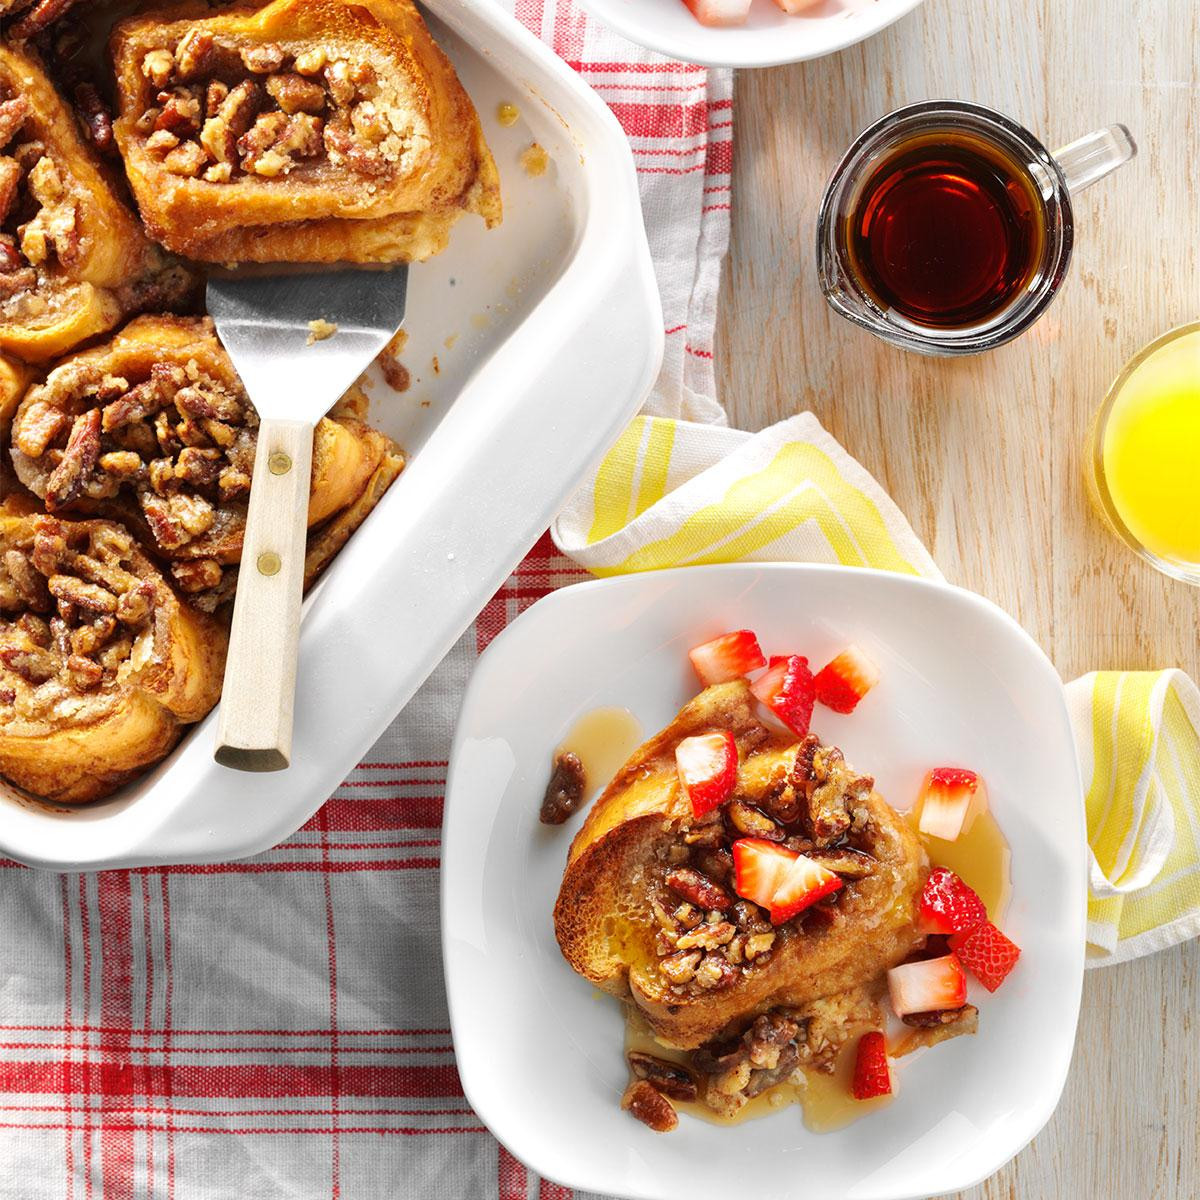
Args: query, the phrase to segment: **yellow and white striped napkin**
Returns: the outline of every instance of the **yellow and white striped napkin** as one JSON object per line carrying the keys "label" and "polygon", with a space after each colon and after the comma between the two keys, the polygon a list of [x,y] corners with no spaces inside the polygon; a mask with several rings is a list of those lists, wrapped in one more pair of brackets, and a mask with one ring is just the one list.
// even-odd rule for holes
{"label": "yellow and white striped napkin", "polygon": [[[813,561],[887,569],[939,579],[943,576],[899,509],[870,474],[827,433],[811,413],[800,414],[756,434],[650,416],[637,417],[603,461],[591,481],[574,496],[553,527],[554,540],[563,552],[599,576],[696,564],[735,561]],[[1200,691],[1182,671],[1092,673],[1067,685],[1068,705],[1081,759],[1090,846],[1089,965],[1100,965],[1138,957],[1200,934]]]}

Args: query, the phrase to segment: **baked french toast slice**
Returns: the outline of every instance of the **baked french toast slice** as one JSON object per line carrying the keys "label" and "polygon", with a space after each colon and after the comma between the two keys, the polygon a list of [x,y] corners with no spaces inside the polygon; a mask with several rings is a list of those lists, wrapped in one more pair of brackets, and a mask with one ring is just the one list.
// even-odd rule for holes
{"label": "baked french toast slice", "polygon": [[[873,781],[852,771],[837,749],[763,725],[745,679],[710,687],[687,704],[669,726],[640,747],[599,796],[572,844],[554,915],[557,940],[570,966],[585,978],[637,1006],[660,1042],[687,1050],[742,1032],[756,1017],[778,1008],[797,1009],[834,996],[880,994],[886,970],[905,959],[923,939],[917,928],[917,903],[930,865],[911,827],[873,790]],[[768,908],[747,899],[734,871],[732,846],[747,840],[814,863],[840,880],[831,893],[774,925]],[[729,803],[697,819],[678,777],[675,752],[681,740],[716,731],[729,731],[737,745],[737,776]]]}

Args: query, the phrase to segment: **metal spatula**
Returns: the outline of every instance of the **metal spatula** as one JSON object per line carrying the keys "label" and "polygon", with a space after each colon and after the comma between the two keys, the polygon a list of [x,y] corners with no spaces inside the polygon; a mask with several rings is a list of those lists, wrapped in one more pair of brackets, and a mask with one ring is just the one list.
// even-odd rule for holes
{"label": "metal spatula", "polygon": [[264,772],[286,768],[290,761],[300,608],[302,596],[314,426],[399,329],[406,311],[407,267],[383,271],[358,270],[266,276],[240,273],[211,276],[207,288],[207,309],[261,419],[214,756],[223,766]]}

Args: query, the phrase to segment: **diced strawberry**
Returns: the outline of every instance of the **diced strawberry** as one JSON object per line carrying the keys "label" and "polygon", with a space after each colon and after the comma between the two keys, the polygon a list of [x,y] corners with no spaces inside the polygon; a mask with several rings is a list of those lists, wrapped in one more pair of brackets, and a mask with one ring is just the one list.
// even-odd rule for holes
{"label": "diced strawberry", "polygon": [[751,685],[751,690],[758,700],[767,706],[784,725],[799,736],[804,736],[809,730],[815,698],[812,675],[805,657],[798,655],[774,656],[769,661],[768,670]]}
{"label": "diced strawberry", "polygon": [[843,881],[837,874],[801,854],[792,864],[772,898],[769,915],[772,924],[781,924],[843,886]]}
{"label": "diced strawberry", "polygon": [[988,804],[986,787],[981,777],[973,770],[950,767],[941,767],[930,771],[925,780],[918,801],[920,812],[918,826],[920,832],[943,840],[954,841],[960,834],[968,832],[977,816],[987,811]]}
{"label": "diced strawberry", "polygon": [[890,969],[887,977],[891,1004],[898,1017],[913,1013],[956,1009],[965,1005],[967,996],[966,977],[958,958],[952,953],[941,958],[905,963]]}
{"label": "diced strawberry", "polygon": [[835,712],[846,714],[852,712],[859,702],[879,681],[879,670],[858,646],[850,645],[818,672],[814,680],[815,697],[818,701]]}
{"label": "diced strawberry", "polygon": [[871,1031],[861,1037],[857,1046],[851,1095],[857,1100],[866,1100],[890,1094],[893,1090],[885,1037],[882,1031]]}
{"label": "diced strawberry", "polygon": [[700,23],[709,26],[727,26],[743,24],[746,20],[750,9],[750,0],[683,0],[686,5]]}
{"label": "diced strawberry", "polygon": [[745,838],[734,842],[732,848],[735,872],[734,890],[741,896],[769,909],[774,898],[798,856],[795,852],[763,839]]}
{"label": "diced strawberry", "polygon": [[944,867],[938,866],[931,871],[919,901],[920,929],[927,934],[956,934],[970,932],[988,920],[986,909],[978,894],[955,873]]}
{"label": "diced strawberry", "polygon": [[738,750],[732,734],[727,730],[686,738],[676,745],[675,756],[680,784],[690,799],[694,816],[700,817],[723,804],[730,796],[735,785],[738,765]]}
{"label": "diced strawberry", "polygon": [[688,653],[692,664],[703,683],[710,686],[742,677],[767,664],[755,634],[749,630],[734,631],[692,648]]}
{"label": "diced strawberry", "polygon": [[964,964],[989,991],[993,992],[997,989],[1014,967],[1020,955],[1020,949],[991,922],[985,922],[972,931],[959,934],[950,939],[950,944]]}

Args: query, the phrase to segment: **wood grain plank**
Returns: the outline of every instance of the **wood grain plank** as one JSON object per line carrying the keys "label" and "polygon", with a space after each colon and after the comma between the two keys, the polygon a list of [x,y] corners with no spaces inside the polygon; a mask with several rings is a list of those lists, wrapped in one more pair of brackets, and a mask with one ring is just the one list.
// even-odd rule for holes
{"label": "wood grain plank", "polygon": [[[817,62],[737,75],[733,228],[717,341],[717,377],[733,424],[755,429],[807,407],[887,486],[950,579],[989,596],[1020,620],[1068,678],[1092,669],[1179,665],[1200,678],[1200,590],[1162,578],[1113,538],[1090,504],[1084,470],[1091,419],[1123,361],[1158,333],[1200,315],[1200,8],[1193,0],[931,0],[873,40]],[[864,126],[899,103],[955,96],[993,105],[1024,122],[1053,147],[1115,120],[1129,125],[1140,147],[1136,162],[1079,196],[1076,206],[1076,249],[1070,277],[1053,307],[1029,335],[991,354],[966,361],[928,360],[894,350],[831,314],[814,275],[813,223],[823,184],[843,150]],[[1087,974],[1074,1064],[1059,1109],[1049,1125],[1013,1163],[959,1200],[1192,1199],[1200,1194],[1200,1042],[1195,1031],[1200,944],[1193,943],[1148,959]]]}

